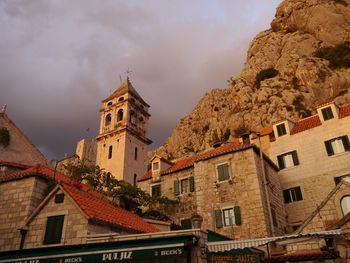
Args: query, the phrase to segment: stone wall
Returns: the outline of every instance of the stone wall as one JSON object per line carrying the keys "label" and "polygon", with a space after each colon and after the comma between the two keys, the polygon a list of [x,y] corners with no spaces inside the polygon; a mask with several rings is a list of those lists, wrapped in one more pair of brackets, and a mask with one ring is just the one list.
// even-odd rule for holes
{"label": "stone wall", "polygon": [[[262,237],[270,235],[269,224],[269,215],[263,187],[259,155],[251,148],[246,150],[226,154],[197,162],[190,168],[184,170],[161,176],[159,181],[154,181],[150,180],[139,182],[138,186],[147,192],[151,192],[151,186],[155,184],[161,184],[162,195],[172,198],[178,198],[180,205],[172,212],[170,208],[166,213],[171,215],[172,219],[179,224],[182,219],[190,218],[193,213],[196,212],[203,217],[203,229],[209,229],[234,238],[243,239]],[[286,225],[284,206],[282,200],[282,195],[281,188],[279,184],[276,171],[266,161],[265,163],[268,172],[269,184],[267,188],[271,204],[274,206],[277,217],[278,224],[275,228],[275,234],[282,234]],[[242,222],[241,226],[236,225],[224,227],[216,227],[215,220],[214,211],[220,209],[233,208],[235,205],[240,207]],[[195,187],[195,192],[174,196],[174,180],[188,177],[194,175]],[[229,165],[230,180],[218,182],[217,164],[228,163]]]}
{"label": "stone wall", "polygon": [[[43,243],[45,234],[47,219],[50,215],[51,216],[65,215],[64,221],[61,242],[59,245],[63,245],[78,244],[85,243],[87,231],[88,220],[81,211],[74,203],[69,196],[65,195],[63,203],[55,203],[54,200],[54,194],[40,211],[33,219],[29,224],[29,229],[26,238],[24,248],[31,248],[44,246]],[[62,192],[58,191],[57,194]]]}
{"label": "stone wall", "polygon": [[286,209],[288,216],[288,222],[293,225],[299,225],[323,200],[327,195],[335,186],[334,177],[350,174],[350,152],[339,153],[328,157],[324,142],[333,138],[346,135],[350,138],[350,117],[339,119],[335,118],[322,123],[322,125],[302,132],[291,135],[288,134],[281,137],[276,137],[276,141],[270,143],[269,157],[277,163],[277,155],[296,150],[300,164],[296,166],[291,167],[281,170],[279,176],[283,189],[288,189],[294,187],[300,186],[303,198],[303,200],[286,204]]}
{"label": "stone wall", "polygon": [[21,236],[18,229],[25,226],[25,222],[27,218],[43,198],[46,190],[46,185],[43,180],[32,177],[8,182],[0,183],[0,251],[18,249],[19,247]]}
{"label": "stone wall", "polygon": [[0,113],[0,128],[4,128],[8,129],[10,136],[10,141],[9,145],[5,147],[0,143],[0,160],[25,164],[34,164],[39,163],[45,165],[49,165],[48,161],[45,157],[31,142],[22,132],[8,117],[5,113]]}

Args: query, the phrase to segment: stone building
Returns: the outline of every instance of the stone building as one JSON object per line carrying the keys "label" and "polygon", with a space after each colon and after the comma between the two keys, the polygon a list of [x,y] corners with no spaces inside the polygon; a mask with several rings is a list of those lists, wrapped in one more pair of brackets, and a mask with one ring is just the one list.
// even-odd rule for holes
{"label": "stone building", "polygon": [[[0,141],[0,163],[2,163],[2,173],[7,169],[7,164],[15,163],[23,165],[31,165],[37,163],[45,165],[49,165],[48,161],[45,157],[32,143],[7,115],[6,112],[6,105],[0,112],[0,127],[1,133],[8,132],[9,137],[7,142],[1,143]],[[8,168],[11,170],[11,164]],[[1,134],[0,138],[4,138]]]}
{"label": "stone building", "polygon": [[128,76],[117,90],[116,90],[107,98],[102,101],[100,129],[96,138],[97,144],[97,155],[96,164],[103,168],[113,176],[120,180],[124,180],[132,184],[136,182],[137,178],[143,175],[146,171],[146,167],[148,146],[151,142],[147,137],[147,130],[149,115],[148,110],[149,106],[137,92],[130,82]]}
{"label": "stone building", "polygon": [[0,177],[0,251],[49,246],[80,244],[86,243],[87,236],[93,234],[113,233],[117,235],[158,232],[157,228],[136,215],[110,203],[105,197],[83,184],[79,183],[64,175],[45,166],[38,165]]}
{"label": "stone building", "polygon": [[286,223],[282,192],[277,174],[279,168],[264,154],[260,155],[259,148],[254,145],[245,145],[238,142],[224,144],[216,148],[171,162],[156,156],[152,159],[151,168],[138,182],[139,187],[152,195],[161,195],[173,199],[178,199],[180,203],[175,210],[166,211],[176,223],[180,224],[185,228],[191,228],[190,218],[195,212],[203,217],[203,223],[204,229],[208,229],[236,239],[254,238],[281,234],[285,232]]}
{"label": "stone building", "polygon": [[[340,180],[340,178],[350,175],[350,145],[349,141],[350,131],[350,103],[339,107],[336,103],[332,102],[317,107],[317,114],[300,120],[295,122],[288,120],[283,120],[275,123],[270,127],[265,128],[261,132],[260,142],[264,150],[273,161],[278,164],[280,169],[279,178],[283,189],[285,205],[288,218],[288,224],[297,229],[303,221],[323,200]],[[258,145],[259,141],[251,135],[252,141]]]}

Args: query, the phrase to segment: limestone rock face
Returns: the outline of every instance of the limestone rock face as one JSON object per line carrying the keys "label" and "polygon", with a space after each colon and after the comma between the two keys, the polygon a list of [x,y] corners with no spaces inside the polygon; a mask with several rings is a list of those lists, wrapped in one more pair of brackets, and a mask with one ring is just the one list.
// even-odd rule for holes
{"label": "limestone rock face", "polygon": [[[231,78],[229,86],[225,89],[216,89],[207,94],[200,100],[191,113],[182,119],[166,142],[157,152],[169,158],[182,156],[190,152],[203,150],[215,142],[221,140],[226,140],[241,133],[246,129],[256,129],[280,119],[289,118],[293,120],[315,113],[315,107],[325,102],[333,100],[340,104],[350,101],[350,68],[342,67],[333,68],[328,60],[316,57],[315,53],[319,48],[328,47],[350,42],[350,0],[284,0],[277,9],[275,18],[271,23],[271,28],[258,34],[252,42],[247,53],[247,59],[244,67],[239,75]],[[256,80],[257,73],[272,67],[278,71],[278,75],[262,80],[258,86]]]}

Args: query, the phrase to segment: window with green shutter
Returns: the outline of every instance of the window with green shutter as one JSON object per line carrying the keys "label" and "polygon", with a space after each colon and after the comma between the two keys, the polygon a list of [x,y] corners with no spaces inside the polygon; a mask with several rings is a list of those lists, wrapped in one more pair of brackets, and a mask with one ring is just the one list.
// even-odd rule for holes
{"label": "window with green shutter", "polygon": [[174,195],[176,195],[176,196],[180,194],[180,187],[179,180],[175,180],[174,183]]}
{"label": "window with green shutter", "polygon": [[47,221],[45,235],[43,244],[57,244],[61,243],[62,232],[63,228],[64,219],[64,215],[61,215],[57,216],[51,216],[47,218]]}
{"label": "window with green shutter", "polygon": [[229,167],[228,163],[223,164],[217,165],[218,181],[224,181],[229,179],[230,177],[229,171]]}
{"label": "window with green shutter", "polygon": [[242,224],[241,213],[240,208],[239,206],[235,206],[233,207],[225,208],[221,210],[222,209],[219,209],[215,210],[214,215],[215,213],[215,224],[217,228],[219,228],[228,226],[237,225],[238,226]]}

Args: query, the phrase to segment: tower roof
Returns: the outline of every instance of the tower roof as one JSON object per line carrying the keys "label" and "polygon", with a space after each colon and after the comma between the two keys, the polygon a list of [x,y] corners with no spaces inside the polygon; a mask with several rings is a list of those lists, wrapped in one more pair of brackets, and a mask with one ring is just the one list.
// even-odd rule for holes
{"label": "tower roof", "polygon": [[142,103],[148,107],[150,106],[142,99],[142,98],[135,89],[131,83],[129,77],[127,76],[120,86],[108,97],[101,102],[105,102],[108,101],[114,98],[128,93],[132,95],[136,98]]}

